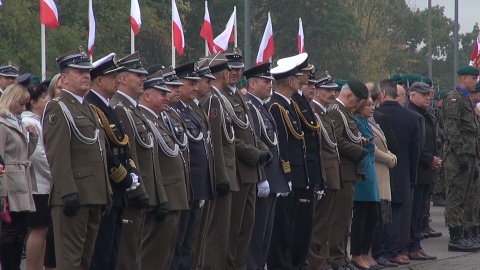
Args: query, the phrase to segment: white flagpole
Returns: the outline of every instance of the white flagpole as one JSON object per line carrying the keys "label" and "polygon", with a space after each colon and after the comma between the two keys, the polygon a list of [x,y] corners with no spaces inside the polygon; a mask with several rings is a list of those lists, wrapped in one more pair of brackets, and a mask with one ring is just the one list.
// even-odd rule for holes
{"label": "white flagpole", "polygon": [[238,40],[237,39],[237,21],[236,6],[234,6],[235,19],[234,24],[234,47],[237,47]]}
{"label": "white flagpole", "polygon": [[[301,25],[302,29],[302,35],[303,33],[303,27],[302,20],[303,19],[299,18],[299,28]],[[299,54],[302,53],[301,50],[301,48],[297,48],[300,49],[299,52]],[[303,40],[304,43],[304,37],[305,36],[301,37]]]}
{"label": "white flagpole", "polygon": [[133,54],[135,51],[135,37],[132,26],[131,29],[131,53]]}
{"label": "white flagpole", "polygon": [[[208,43],[206,39],[205,40],[205,56],[208,56],[209,54]],[[208,9],[208,1],[205,1],[205,13]]]}
{"label": "white flagpole", "polygon": [[[268,21],[271,21],[270,12],[268,12]],[[268,61],[271,63],[273,62],[273,60],[271,56]],[[273,36],[273,33],[272,34]]]}
{"label": "white flagpole", "polygon": [[42,69],[41,73],[42,81],[46,79],[46,32],[45,25],[41,23],[41,65],[42,65],[41,69]]}
{"label": "white flagpole", "polygon": [[172,10],[171,27],[171,34],[172,50],[172,62],[171,64],[174,69],[175,67],[175,53],[174,38],[174,34],[173,25],[174,21],[173,14],[173,0],[172,2]]}

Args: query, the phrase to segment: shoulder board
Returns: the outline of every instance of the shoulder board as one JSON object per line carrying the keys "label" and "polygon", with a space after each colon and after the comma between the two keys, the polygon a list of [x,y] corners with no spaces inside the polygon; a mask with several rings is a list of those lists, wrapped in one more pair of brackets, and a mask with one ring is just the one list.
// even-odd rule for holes
{"label": "shoulder board", "polygon": [[339,109],[339,105],[338,104],[334,104],[332,107],[332,109],[338,110]]}

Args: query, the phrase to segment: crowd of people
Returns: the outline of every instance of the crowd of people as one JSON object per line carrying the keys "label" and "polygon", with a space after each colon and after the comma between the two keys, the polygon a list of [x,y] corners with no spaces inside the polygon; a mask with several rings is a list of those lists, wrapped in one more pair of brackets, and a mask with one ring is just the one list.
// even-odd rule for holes
{"label": "crowd of people", "polygon": [[1,210],[0,261],[2,270],[19,270],[26,241],[26,269],[118,269],[207,270],[242,269],[349,270],[380,269],[409,264],[411,260],[435,260],[421,246],[421,239],[442,236],[429,226],[430,198],[446,207],[444,220],[450,231],[449,251],[480,251],[480,209],[478,171],[480,119],[476,105],[480,100],[479,70],[468,66],[459,69],[458,87],[447,93],[434,94],[431,82],[395,75],[376,83],[356,80],[334,80],[328,72],[317,72],[304,53],[278,60],[275,67],[268,62],[245,70],[241,51],[237,47],[174,68],[155,64],[145,69],[137,52],[119,59],[112,53],[92,63],[81,47],[76,51],[57,57],[60,72],[50,80],[36,83],[19,74],[19,67],[10,62],[0,66],[0,186]]}

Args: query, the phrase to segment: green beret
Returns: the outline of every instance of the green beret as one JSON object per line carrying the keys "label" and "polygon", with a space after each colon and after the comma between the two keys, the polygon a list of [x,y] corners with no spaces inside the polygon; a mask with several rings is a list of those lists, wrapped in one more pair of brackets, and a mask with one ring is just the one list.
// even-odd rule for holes
{"label": "green beret", "polygon": [[479,70],[476,68],[472,66],[465,66],[463,67],[462,67],[457,70],[457,74],[460,75],[469,75],[478,76],[479,74]]}
{"label": "green beret", "polygon": [[431,87],[433,86],[433,83],[431,79],[425,76],[422,76],[422,82],[426,83],[427,84]]}
{"label": "green beret", "polygon": [[339,86],[335,88],[335,89],[339,91],[343,86],[343,85],[347,84],[347,81],[346,80],[338,79],[339,80],[335,80],[335,83]]}
{"label": "green beret", "polygon": [[30,79],[32,84],[36,84],[41,82],[41,80],[39,76],[35,76],[35,75],[30,78],[32,79]]}
{"label": "green beret", "polygon": [[242,78],[238,80],[237,84],[238,84],[243,87],[246,87],[247,83],[246,84],[246,79]]}
{"label": "green beret", "polygon": [[422,76],[419,74],[407,74],[403,76],[404,82],[409,88],[413,83],[418,82],[422,82]]}
{"label": "green beret", "polygon": [[436,92],[434,96],[434,100],[440,100],[446,97],[447,96],[447,92],[443,91],[438,91],[440,92]]}
{"label": "green beret", "polygon": [[403,77],[397,74],[395,74],[391,76],[388,78],[396,83],[396,84],[403,85],[405,82],[404,78],[401,78]]}
{"label": "green beret", "polygon": [[367,99],[369,95],[368,89],[367,88],[364,83],[361,82],[355,79],[352,79],[347,81],[347,83],[350,89],[354,94],[357,97],[361,99]]}

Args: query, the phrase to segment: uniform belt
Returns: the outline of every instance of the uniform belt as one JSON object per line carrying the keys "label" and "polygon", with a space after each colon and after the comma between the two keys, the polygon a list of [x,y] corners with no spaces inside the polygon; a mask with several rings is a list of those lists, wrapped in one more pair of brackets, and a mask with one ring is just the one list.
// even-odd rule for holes
{"label": "uniform belt", "polygon": [[7,160],[6,162],[5,160],[5,165],[17,165],[24,166],[28,168],[29,167],[31,167],[32,163],[29,161],[23,161],[11,160]]}

